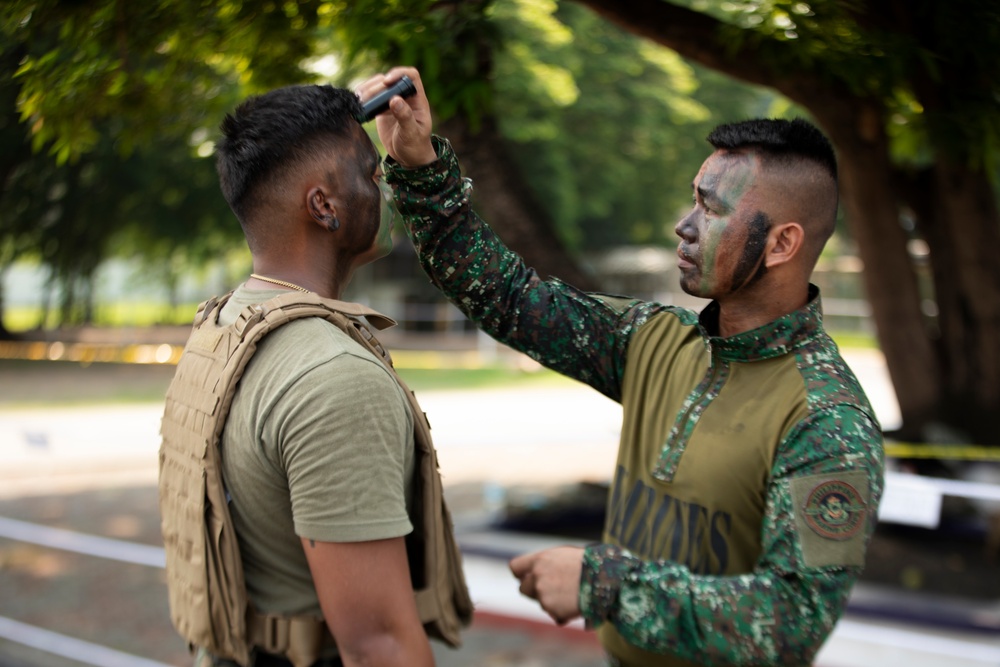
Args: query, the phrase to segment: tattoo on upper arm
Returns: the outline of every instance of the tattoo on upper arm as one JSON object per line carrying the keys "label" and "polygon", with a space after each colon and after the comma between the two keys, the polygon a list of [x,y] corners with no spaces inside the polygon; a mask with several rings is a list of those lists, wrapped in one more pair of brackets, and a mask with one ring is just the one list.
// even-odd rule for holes
{"label": "tattoo on upper arm", "polygon": [[315,540],[311,539],[309,540],[311,548],[315,548],[316,545]]}

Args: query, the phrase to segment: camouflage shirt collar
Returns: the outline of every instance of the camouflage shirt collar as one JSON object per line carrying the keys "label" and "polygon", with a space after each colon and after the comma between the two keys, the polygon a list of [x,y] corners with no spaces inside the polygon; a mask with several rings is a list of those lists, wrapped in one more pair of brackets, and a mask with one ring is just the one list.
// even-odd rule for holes
{"label": "camouflage shirt collar", "polygon": [[806,305],[761,327],[729,337],[722,337],[709,334],[718,330],[719,304],[713,300],[699,315],[699,327],[714,353],[727,360],[747,362],[772,358],[784,355],[805,344],[823,333],[820,293],[817,286],[809,284],[809,299]]}

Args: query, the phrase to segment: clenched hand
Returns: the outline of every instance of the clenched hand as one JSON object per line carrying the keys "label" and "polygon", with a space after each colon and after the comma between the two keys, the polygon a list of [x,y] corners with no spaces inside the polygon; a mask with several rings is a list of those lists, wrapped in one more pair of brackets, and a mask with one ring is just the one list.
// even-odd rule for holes
{"label": "clenched hand", "polygon": [[513,573],[520,581],[520,593],[538,601],[542,609],[552,617],[558,624],[562,625],[580,616],[579,591],[584,550],[578,547],[563,546],[517,557],[510,561],[510,567]]}

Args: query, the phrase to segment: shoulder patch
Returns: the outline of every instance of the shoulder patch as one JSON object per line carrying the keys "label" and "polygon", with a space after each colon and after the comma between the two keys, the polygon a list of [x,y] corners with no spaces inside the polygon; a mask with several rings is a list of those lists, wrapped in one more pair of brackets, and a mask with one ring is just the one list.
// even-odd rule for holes
{"label": "shoulder patch", "polygon": [[795,478],[791,480],[791,488],[795,522],[805,566],[810,567],[864,565],[865,528],[869,517],[869,485],[868,474],[862,470]]}

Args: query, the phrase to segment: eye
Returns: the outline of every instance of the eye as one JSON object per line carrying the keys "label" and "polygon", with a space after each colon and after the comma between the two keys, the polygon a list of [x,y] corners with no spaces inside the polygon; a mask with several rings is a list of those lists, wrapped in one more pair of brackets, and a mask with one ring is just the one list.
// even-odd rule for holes
{"label": "eye", "polygon": [[700,208],[707,214],[713,214],[713,210],[711,208],[707,203],[703,201],[699,201],[697,194],[692,195],[692,203],[695,208]]}
{"label": "eye", "polygon": [[383,174],[379,174],[376,183],[382,197],[387,203],[392,203],[393,199],[393,192],[391,186],[388,185]]}

